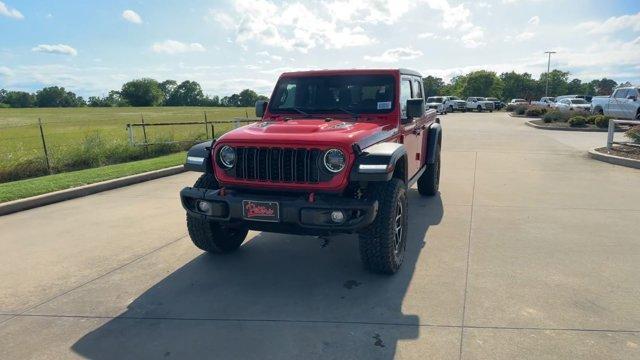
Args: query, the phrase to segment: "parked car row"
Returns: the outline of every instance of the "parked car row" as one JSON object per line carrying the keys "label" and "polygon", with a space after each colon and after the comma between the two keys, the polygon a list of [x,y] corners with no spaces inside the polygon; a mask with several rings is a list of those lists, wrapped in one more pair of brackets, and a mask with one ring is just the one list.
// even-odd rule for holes
{"label": "parked car row", "polygon": [[[640,120],[640,87],[636,86],[622,87],[615,90],[611,96],[568,95],[553,97],[543,97],[538,101],[531,101],[531,105],[551,108],[555,108],[561,111],[588,111],[594,114],[604,115],[622,119],[636,119]],[[525,105],[529,104],[525,99],[513,99],[508,103],[511,105]]]}
{"label": "parked car row", "polygon": [[474,97],[468,97],[465,101],[455,96],[434,96],[432,97],[427,97],[426,104],[427,109],[435,109],[438,113],[445,114],[449,112],[462,111],[460,112],[473,111],[479,111],[477,112],[498,110],[506,106],[503,102],[496,98]]}

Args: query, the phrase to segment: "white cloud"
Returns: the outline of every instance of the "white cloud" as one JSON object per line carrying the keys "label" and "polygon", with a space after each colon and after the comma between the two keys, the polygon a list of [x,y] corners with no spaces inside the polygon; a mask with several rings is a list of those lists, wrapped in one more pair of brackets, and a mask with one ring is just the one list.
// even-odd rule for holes
{"label": "white cloud", "polygon": [[194,52],[202,52],[206,51],[205,47],[199,43],[191,43],[189,44],[174,40],[169,39],[162,42],[157,42],[152,45],[152,51],[159,53],[164,53],[172,55],[174,54]]}
{"label": "white cloud", "polygon": [[592,21],[581,23],[576,27],[580,30],[586,31],[591,34],[609,34],[617,32],[621,30],[630,29],[635,32],[640,31],[640,12],[630,15],[624,15],[617,17],[611,17],[602,22],[596,21]]}
{"label": "white cloud", "polygon": [[466,34],[461,37],[463,43],[466,48],[476,48],[480,46],[485,45],[484,38],[484,32],[482,28],[476,26],[472,29]]}
{"label": "white cloud", "polygon": [[9,77],[13,75],[13,73],[11,69],[5,66],[0,66],[0,76]]}
{"label": "white cloud", "polygon": [[417,58],[423,55],[421,51],[410,48],[396,48],[387,50],[383,54],[376,56],[365,56],[364,59],[369,61],[378,62],[385,62],[390,63],[397,62],[401,60],[408,60]]}
{"label": "white cloud", "polygon": [[348,22],[370,23],[371,24],[383,23],[388,25],[394,23],[410,10],[413,1],[405,0],[335,0],[325,5],[330,14],[334,16],[336,20]]}
{"label": "white cloud", "polygon": [[68,45],[62,44],[41,44],[31,49],[32,51],[53,54],[73,56],[77,56],[77,50],[72,47]]}
{"label": "white cloud", "polygon": [[19,19],[19,20],[24,19],[24,17],[22,13],[16,9],[14,8],[9,8],[4,2],[0,1],[0,14],[1,16],[5,16],[10,18]]}
{"label": "white cloud", "polygon": [[539,15],[538,17],[537,15],[532,17],[528,20],[528,24],[534,25],[535,26],[539,25],[540,21]]}
{"label": "white cloud", "polygon": [[518,34],[514,36],[509,35],[505,36],[504,41],[507,42],[521,42],[529,40],[535,37],[535,33],[531,32],[524,31],[524,32]]}
{"label": "white cloud", "polygon": [[136,24],[140,24],[143,22],[142,19],[139,14],[132,10],[126,9],[128,10],[124,10],[122,14],[122,18],[127,21]]}
{"label": "white cloud", "polygon": [[317,9],[310,10],[307,6],[300,3],[296,3],[277,5],[269,0],[237,0],[234,5],[234,14],[215,13],[214,19],[226,28],[230,27],[236,30],[236,41],[242,44],[251,41],[257,41],[267,46],[278,47],[288,50],[297,50],[304,53],[313,48],[321,46],[327,49],[337,49],[371,44],[375,41],[365,33],[362,27],[349,24],[340,24],[336,19],[325,16]]}
{"label": "white cloud", "polygon": [[425,32],[423,33],[419,33],[417,37],[421,39],[425,39],[434,38],[434,39],[438,37],[435,33],[429,32]]}

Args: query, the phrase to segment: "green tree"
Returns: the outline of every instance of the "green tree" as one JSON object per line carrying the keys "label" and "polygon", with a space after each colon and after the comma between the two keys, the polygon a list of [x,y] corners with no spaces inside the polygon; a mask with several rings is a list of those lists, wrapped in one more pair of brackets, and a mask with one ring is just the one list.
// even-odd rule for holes
{"label": "green tree", "polygon": [[567,92],[570,94],[583,94],[583,92],[584,88],[581,80],[579,79],[572,79],[568,84],[567,88]]}
{"label": "green tree", "polygon": [[162,103],[164,96],[164,94],[156,80],[148,78],[143,78],[130,81],[124,84],[120,93],[123,99],[133,106],[156,106]]}
{"label": "green tree", "polygon": [[464,84],[461,90],[461,94],[463,97],[476,96],[480,96],[485,97],[489,96],[494,97],[502,97],[503,86],[502,82],[495,72],[480,70],[478,71],[474,71],[466,75],[464,80]]}
{"label": "green tree", "polygon": [[67,91],[62,87],[53,86],[51,87],[46,87],[37,92],[35,96],[35,102],[37,107],[73,107],[84,106],[85,104],[84,100],[73,92]]}
{"label": "green tree", "polygon": [[214,96],[210,97],[206,95],[202,101],[202,106],[215,106],[213,107],[221,106],[220,102],[220,98],[218,96]]}
{"label": "green tree", "polygon": [[437,95],[442,95],[441,91],[445,84],[442,78],[435,77],[430,75],[423,78],[424,95],[426,97]]}
{"label": "green tree", "polygon": [[32,107],[35,102],[35,97],[31,94],[26,92],[20,91],[7,91],[4,102],[13,108],[23,108]]}
{"label": "green tree", "polygon": [[527,100],[531,100],[535,98],[537,94],[537,84],[536,82],[529,73],[524,73],[520,74],[512,71],[500,74],[500,78],[503,85],[502,95],[500,98],[506,101],[516,98],[523,98]]}
{"label": "green tree", "polygon": [[200,105],[204,99],[204,95],[200,85],[196,82],[187,80],[179,84],[171,93],[169,97],[166,102],[167,105],[174,106],[196,106]]}
{"label": "green tree", "polygon": [[615,81],[611,79],[603,78],[599,80],[593,80],[591,83],[594,88],[597,95],[609,95],[613,93],[613,91],[617,86],[618,85],[616,81]]}
{"label": "green tree", "polygon": [[163,93],[163,101],[166,102],[169,98],[174,89],[177,87],[177,82],[174,80],[166,80],[158,84]]}
{"label": "green tree", "polygon": [[239,97],[238,102],[238,106],[248,107],[250,106],[254,106],[259,97],[257,93],[255,91],[248,89],[246,89],[241,91],[238,95]]}
{"label": "green tree", "polygon": [[565,72],[557,69],[550,72],[549,74],[545,73],[541,74],[539,82],[539,86],[541,87],[543,94],[545,90],[547,82],[547,76],[549,80],[548,96],[556,96],[563,95],[567,94],[568,90],[568,84],[569,72]]}

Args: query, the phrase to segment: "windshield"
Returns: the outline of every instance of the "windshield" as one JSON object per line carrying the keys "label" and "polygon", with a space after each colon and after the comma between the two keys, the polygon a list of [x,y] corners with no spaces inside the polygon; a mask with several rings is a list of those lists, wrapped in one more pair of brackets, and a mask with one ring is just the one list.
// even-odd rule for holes
{"label": "windshield", "polygon": [[456,96],[451,96],[450,99],[453,100],[460,100],[460,98]]}
{"label": "windshield", "polygon": [[443,98],[441,97],[429,97],[426,102],[429,103],[441,103],[443,102]]}
{"label": "windshield", "polygon": [[496,98],[486,98],[486,100],[491,101],[500,101]]}
{"label": "windshield", "polygon": [[585,100],[581,99],[571,99],[571,103],[576,104],[586,104],[587,102]]}
{"label": "windshield", "polygon": [[298,113],[302,114],[343,112],[348,113],[387,113],[392,111],[394,106],[394,98],[395,81],[393,76],[387,75],[337,75],[333,76],[301,77],[283,78],[279,81],[269,108],[272,113]]}

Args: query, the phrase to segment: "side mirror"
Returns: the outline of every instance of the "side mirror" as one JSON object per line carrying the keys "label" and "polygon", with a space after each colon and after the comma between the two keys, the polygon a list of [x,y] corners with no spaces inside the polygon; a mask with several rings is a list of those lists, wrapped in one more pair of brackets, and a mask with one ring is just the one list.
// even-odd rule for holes
{"label": "side mirror", "polygon": [[637,100],[637,96],[635,95],[631,95],[627,96],[627,99],[634,101],[635,101]]}
{"label": "side mirror", "polygon": [[267,104],[268,104],[267,101],[261,100],[260,100],[255,103],[255,109],[256,117],[261,118],[263,117],[266,110]]}
{"label": "side mirror", "polygon": [[420,99],[408,99],[407,102],[406,107],[406,111],[407,117],[408,119],[418,117],[418,118],[424,116],[425,110],[425,108],[424,99],[418,98]]}

